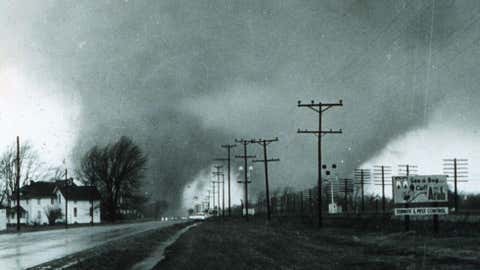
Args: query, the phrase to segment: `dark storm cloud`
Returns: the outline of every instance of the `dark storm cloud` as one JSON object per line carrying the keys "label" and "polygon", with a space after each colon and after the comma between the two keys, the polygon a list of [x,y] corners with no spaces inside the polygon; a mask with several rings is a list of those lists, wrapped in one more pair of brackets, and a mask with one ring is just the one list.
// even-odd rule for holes
{"label": "dark storm cloud", "polygon": [[[182,189],[200,171],[211,164],[211,159],[222,154],[219,145],[240,137],[279,136],[281,141],[272,147],[272,153],[283,160],[273,171],[274,186],[311,186],[314,181],[314,139],[296,134],[297,128],[314,128],[316,122],[314,114],[296,108],[297,99],[331,101],[343,98],[346,107],[329,111],[325,119],[327,127],[344,129],[345,135],[326,138],[326,162],[344,162],[342,172],[348,172],[379,151],[395,136],[425,124],[424,113],[428,116],[438,103],[454,96],[478,96],[466,85],[453,95],[450,89],[458,83],[448,74],[464,60],[460,50],[470,50],[468,41],[473,40],[478,27],[473,21],[478,2],[435,1],[151,1],[49,1],[35,6],[36,10],[18,8],[21,4],[6,5],[13,14],[29,14],[34,16],[12,18],[22,34],[8,45],[21,51],[22,59],[32,70],[61,82],[65,90],[77,92],[82,96],[83,122],[78,124],[79,139],[75,151],[75,158],[79,158],[86,149],[96,143],[106,143],[121,135],[129,135],[145,148],[150,158],[146,183],[154,185],[157,196],[177,203]],[[254,185],[261,187],[261,180]]]}

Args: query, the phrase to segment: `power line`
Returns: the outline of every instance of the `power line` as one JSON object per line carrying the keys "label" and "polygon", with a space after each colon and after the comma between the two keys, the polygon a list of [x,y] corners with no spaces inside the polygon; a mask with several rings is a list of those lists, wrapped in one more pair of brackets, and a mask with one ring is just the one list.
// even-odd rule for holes
{"label": "power line", "polygon": [[298,100],[298,107],[305,107],[310,109],[318,113],[318,130],[300,130],[296,131],[301,134],[313,134],[317,136],[318,140],[318,178],[317,183],[318,187],[318,196],[317,200],[318,206],[318,225],[321,229],[322,225],[322,189],[322,179],[321,175],[322,157],[321,139],[323,135],[330,134],[341,134],[343,130],[322,130],[322,117],[324,112],[333,107],[343,106],[342,99],[337,103],[316,103],[312,100],[310,104],[304,103]]}

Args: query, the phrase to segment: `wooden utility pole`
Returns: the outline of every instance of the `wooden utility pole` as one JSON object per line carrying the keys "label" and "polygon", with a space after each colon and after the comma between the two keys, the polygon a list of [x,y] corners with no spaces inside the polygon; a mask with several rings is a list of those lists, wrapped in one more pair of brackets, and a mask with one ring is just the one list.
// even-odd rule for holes
{"label": "wooden utility pole", "polygon": [[[407,178],[412,174],[416,174],[417,172],[417,166],[408,164],[403,165],[402,163],[402,165],[398,165],[399,175],[406,174],[404,175],[408,177]],[[410,217],[409,215],[405,215],[404,219],[404,223],[405,231],[409,231],[410,225]],[[405,208],[409,208],[409,204],[407,201],[404,206]]]}
{"label": "wooden utility pole", "polygon": [[[212,174],[217,177],[217,181],[216,182],[218,185],[218,203],[220,206],[220,185],[221,183],[223,188],[222,197],[222,216],[224,219],[225,213],[225,201],[224,178],[224,173],[220,170],[224,167],[220,165],[215,165],[216,171]],[[220,181],[220,176],[222,176],[222,181]]]}
{"label": "wooden utility pole", "polygon": [[360,185],[361,191],[361,205],[362,213],[366,212],[365,211],[365,208],[364,191],[365,184],[370,184],[369,180],[370,180],[371,175],[370,170],[364,169],[356,169],[355,172],[355,177],[357,181],[358,182],[356,184]]}
{"label": "wooden utility pole", "polygon": [[351,179],[345,178],[343,179],[344,183],[343,185],[344,199],[344,212],[347,213],[348,211],[348,194],[349,192],[353,192],[353,180]]}
{"label": "wooden utility pole", "polygon": [[221,161],[227,161],[227,170],[228,190],[228,216],[231,217],[231,149],[237,146],[234,144],[228,144],[224,145],[221,145],[222,148],[226,148],[227,150],[227,158],[218,158],[214,160]]}
{"label": "wooden utility pole", "polygon": [[[216,181],[211,181],[212,183],[212,204],[213,202],[212,206],[213,212],[215,209],[215,185]],[[218,214],[218,208],[217,210],[217,216]]]}
{"label": "wooden utility pole", "polygon": [[244,181],[238,181],[238,183],[244,183],[244,192],[245,200],[244,204],[245,212],[245,218],[247,222],[249,220],[248,191],[248,184],[252,182],[248,180],[248,158],[256,158],[256,156],[252,155],[247,155],[247,145],[248,145],[250,141],[242,139],[237,140],[235,138],[235,142],[243,145],[244,154],[235,156],[235,158],[242,158],[244,161]]}
{"label": "wooden utility pole", "polygon": [[374,173],[375,185],[377,185],[381,186],[382,190],[382,214],[385,215],[386,211],[386,203],[385,190],[385,186],[391,185],[391,182],[387,183],[385,182],[386,176],[392,175],[391,174],[391,167],[389,166],[381,165],[377,165],[375,166],[374,167]]}
{"label": "wooden utility pole", "polygon": [[15,185],[16,193],[16,210],[17,222],[16,227],[17,231],[20,231],[20,218],[21,214],[20,207],[20,161],[20,139],[18,135],[16,138],[17,155],[16,156],[16,181]]}
{"label": "wooden utility pole", "polygon": [[67,196],[68,188],[68,170],[69,169],[65,168],[65,182],[64,186],[65,194],[65,227],[67,230],[68,226],[68,200]]}
{"label": "wooden utility pole", "polygon": [[454,202],[455,212],[458,213],[460,209],[459,210],[458,193],[458,182],[467,182],[468,176],[468,159],[452,158],[454,159],[443,159],[443,169],[444,173],[448,176],[448,181],[453,181],[454,185]]}
{"label": "wooden utility pole", "polygon": [[210,196],[211,190],[207,190],[207,194],[208,193],[206,197],[208,202],[207,207],[207,212],[210,212]]}
{"label": "wooden utility pole", "polygon": [[337,103],[316,103],[312,100],[310,104],[304,104],[300,101],[298,101],[298,107],[306,107],[318,113],[318,130],[298,130],[298,133],[302,133],[313,134],[317,136],[318,140],[317,144],[318,160],[318,169],[317,190],[318,196],[317,200],[318,210],[318,225],[321,229],[322,225],[322,178],[321,174],[322,156],[322,152],[321,139],[323,135],[330,134],[338,134],[342,133],[342,129],[334,131],[332,129],[328,130],[322,130],[322,117],[324,112],[333,107],[339,106],[343,106],[342,99]]}
{"label": "wooden utility pole", "polygon": [[253,160],[253,163],[260,162],[264,163],[265,180],[266,198],[267,218],[269,222],[271,219],[270,196],[269,193],[269,188],[268,167],[268,163],[271,162],[277,162],[281,160],[277,158],[271,159],[267,159],[267,147],[270,143],[278,141],[278,137],[274,139],[267,139],[251,140],[251,143],[256,143],[261,145],[263,149],[263,159],[255,160]]}

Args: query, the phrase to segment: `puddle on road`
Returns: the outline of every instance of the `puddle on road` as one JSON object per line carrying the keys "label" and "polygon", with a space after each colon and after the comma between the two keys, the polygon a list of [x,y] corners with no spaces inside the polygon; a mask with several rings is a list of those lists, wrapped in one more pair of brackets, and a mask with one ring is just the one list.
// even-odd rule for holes
{"label": "puddle on road", "polygon": [[172,244],[183,234],[189,230],[189,229],[198,225],[197,223],[190,225],[182,229],[177,232],[172,236],[155,249],[155,251],[150,254],[147,258],[140,262],[134,265],[131,269],[132,270],[149,270],[151,269],[161,261],[165,258],[165,257],[164,253],[166,248]]}

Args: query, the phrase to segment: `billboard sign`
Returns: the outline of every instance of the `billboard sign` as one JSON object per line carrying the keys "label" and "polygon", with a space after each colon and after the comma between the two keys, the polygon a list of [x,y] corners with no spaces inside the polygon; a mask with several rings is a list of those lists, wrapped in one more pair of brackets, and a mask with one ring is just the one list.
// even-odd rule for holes
{"label": "billboard sign", "polygon": [[416,203],[423,203],[444,202],[448,202],[448,194],[447,175],[414,175],[412,176],[396,176],[392,177],[392,181],[394,201],[395,204]]}

